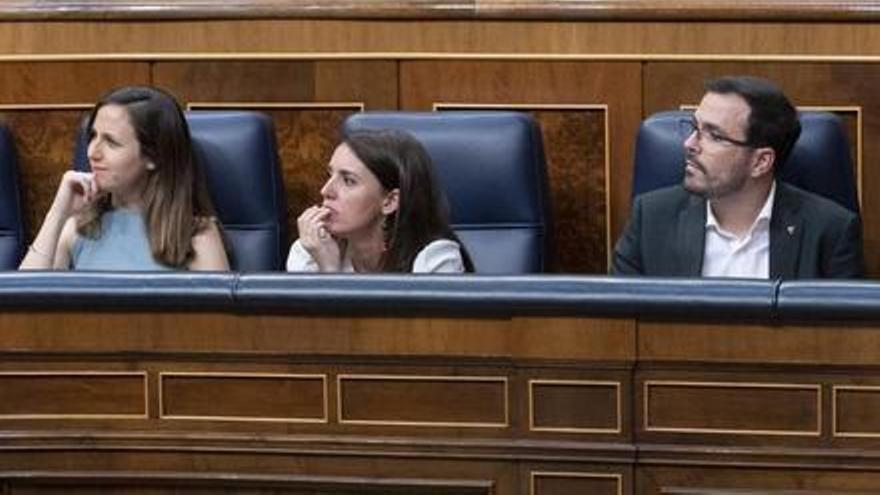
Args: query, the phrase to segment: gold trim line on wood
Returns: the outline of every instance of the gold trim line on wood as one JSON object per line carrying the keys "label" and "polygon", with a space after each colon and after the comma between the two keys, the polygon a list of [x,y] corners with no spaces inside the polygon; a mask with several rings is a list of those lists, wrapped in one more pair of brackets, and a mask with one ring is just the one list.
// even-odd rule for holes
{"label": "gold trim line on wood", "polygon": [[363,112],[366,106],[364,102],[189,102],[186,106],[187,110],[233,109],[237,108],[260,109],[319,109],[323,108],[338,109],[352,109]]}
{"label": "gold trim line on wood", "polygon": [[[539,432],[569,433],[588,434],[620,434],[622,431],[622,404],[621,383],[614,381],[582,380],[530,379],[528,382],[528,398],[529,430]],[[616,428],[588,428],[566,427],[536,427],[534,420],[534,384],[542,385],[552,385],[579,386],[577,385],[606,387],[610,386],[615,388],[616,402]]]}
{"label": "gold trim line on wood", "polygon": [[[822,396],[820,384],[793,384],[749,382],[702,382],[680,381],[646,380],[643,384],[643,427],[645,432],[717,434],[783,436],[820,436],[822,421]],[[667,386],[705,388],[767,388],[816,391],[816,430],[771,430],[749,429],[697,428],[665,427],[651,427],[648,423],[650,415],[649,404],[649,386]]]}
{"label": "gold trim line on wood", "polygon": [[96,105],[93,103],[50,103],[46,104],[0,104],[0,111],[12,111],[35,110],[90,110]]}
{"label": "gold trim line on wood", "polygon": [[610,266],[613,252],[612,250],[611,201],[610,130],[609,104],[567,104],[563,103],[551,104],[509,104],[495,103],[491,104],[475,103],[435,102],[433,106],[433,111],[442,111],[446,109],[481,109],[544,110],[599,110],[603,112],[604,134],[604,172],[605,220],[606,266]]}
{"label": "gold trim line on wood", "polygon": [[149,419],[149,385],[147,371],[26,371],[0,371],[0,377],[7,376],[49,376],[56,377],[79,376],[116,376],[141,377],[143,382],[144,410],[143,414],[11,414],[5,415],[0,413],[0,419],[29,419],[69,419],[73,420],[88,419]]}
{"label": "gold trim line on wood", "polygon": [[[325,424],[329,422],[329,394],[327,374],[296,374],[274,373],[228,372],[158,372],[159,420],[216,421],[252,422],[259,423],[271,422],[284,423],[296,423]],[[165,376],[172,377],[205,377],[228,378],[249,378],[260,379],[264,378],[279,379],[306,379],[311,380],[320,379],[322,383],[322,418],[288,418],[233,416],[208,416],[174,415],[164,414],[164,393],[163,380]]]}
{"label": "gold trim line on wood", "polygon": [[[353,374],[341,374],[336,376],[337,392],[337,420],[339,424],[386,426],[409,426],[442,427],[487,428],[508,428],[510,424],[509,401],[509,381],[507,376],[445,376],[423,375]],[[348,420],[343,418],[342,380],[361,380],[365,381],[378,380],[417,381],[482,382],[497,382],[503,384],[504,398],[504,423],[488,422],[461,422],[382,420]]]}
{"label": "gold trim line on wood", "polygon": [[586,472],[563,472],[541,471],[530,471],[529,495],[540,495],[535,492],[536,478],[540,477],[551,478],[585,478],[612,479],[616,482],[617,490],[617,495],[623,495],[623,475],[618,473]]}
{"label": "gold trim line on wood", "polygon": [[0,54],[0,62],[65,62],[118,61],[216,61],[317,60],[427,60],[550,61],[693,62],[774,62],[807,63],[811,62],[834,63],[880,63],[880,55],[830,55],[808,54],[791,55],[783,54],[701,54],[693,53],[685,54],[663,53],[658,54],[616,53],[597,53],[593,54],[575,53],[511,53],[489,52],[476,53],[466,52],[278,52],[232,52],[228,53],[206,52],[131,52],[127,53],[84,53],[66,54],[60,53],[38,54]]}
{"label": "gold trim line on wood", "polygon": [[880,438],[880,432],[873,433],[871,432],[841,432],[838,428],[838,401],[837,390],[846,391],[871,391],[880,392],[880,386],[841,385],[832,385],[832,398],[831,402],[832,408],[832,437],[839,438]]}

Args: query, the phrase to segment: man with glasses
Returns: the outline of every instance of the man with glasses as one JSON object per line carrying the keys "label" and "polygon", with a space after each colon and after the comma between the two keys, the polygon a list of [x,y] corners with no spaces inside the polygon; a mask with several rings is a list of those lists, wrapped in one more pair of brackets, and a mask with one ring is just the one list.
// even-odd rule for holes
{"label": "man with glasses", "polygon": [[636,198],[631,219],[616,246],[611,268],[612,274],[636,274],[654,276],[717,276],[763,278],[790,278],[861,277],[864,270],[861,227],[858,215],[831,201],[775,179],[800,133],[797,111],[779,88],[768,81],[752,77],[724,77],[706,82],[706,93],[692,118],[681,123],[686,130],[684,179],[681,185],[646,193]]}

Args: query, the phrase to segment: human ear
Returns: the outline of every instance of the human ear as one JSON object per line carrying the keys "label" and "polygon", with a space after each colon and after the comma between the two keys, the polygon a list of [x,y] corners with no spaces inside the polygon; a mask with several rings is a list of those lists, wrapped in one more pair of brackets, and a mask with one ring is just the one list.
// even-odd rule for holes
{"label": "human ear", "polygon": [[769,173],[772,175],[776,160],[775,151],[769,147],[763,147],[755,149],[755,159],[752,168],[752,177],[757,178]]}
{"label": "human ear", "polygon": [[399,189],[395,188],[388,192],[383,200],[382,205],[382,214],[387,216],[394,213],[398,210],[399,204]]}

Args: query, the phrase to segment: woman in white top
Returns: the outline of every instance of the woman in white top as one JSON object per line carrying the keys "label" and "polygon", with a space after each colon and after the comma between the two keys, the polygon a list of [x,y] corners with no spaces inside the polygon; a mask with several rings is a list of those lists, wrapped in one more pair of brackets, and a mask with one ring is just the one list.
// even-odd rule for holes
{"label": "woman in white top", "polygon": [[471,272],[473,268],[469,255],[450,227],[445,197],[439,188],[430,158],[420,143],[408,133],[394,130],[358,131],[349,134],[335,150],[328,166],[328,178],[321,190],[322,204],[307,208],[298,218],[299,239],[292,245],[287,262],[287,270],[293,272],[399,272],[448,273]]}

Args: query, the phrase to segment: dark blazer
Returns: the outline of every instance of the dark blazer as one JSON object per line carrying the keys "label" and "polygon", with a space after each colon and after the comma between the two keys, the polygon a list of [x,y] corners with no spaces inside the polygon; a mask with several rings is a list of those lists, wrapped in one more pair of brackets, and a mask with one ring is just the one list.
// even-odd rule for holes
{"label": "dark blazer", "polygon": [[[864,275],[861,223],[857,215],[832,201],[778,181],[770,225],[770,251],[769,270],[771,279],[842,278],[858,278]],[[700,276],[703,262],[706,216],[706,200],[687,191],[680,185],[646,193],[636,198],[630,220],[615,249],[610,273],[655,276]]]}

